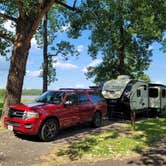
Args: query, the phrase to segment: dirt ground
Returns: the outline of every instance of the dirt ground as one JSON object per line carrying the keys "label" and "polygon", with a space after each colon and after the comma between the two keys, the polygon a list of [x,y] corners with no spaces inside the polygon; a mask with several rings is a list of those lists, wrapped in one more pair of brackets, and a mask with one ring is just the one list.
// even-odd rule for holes
{"label": "dirt ground", "polygon": [[[66,143],[74,139],[78,139],[88,135],[91,135],[97,132],[103,131],[104,130],[115,125],[123,125],[123,123],[115,122],[109,122],[102,127],[98,129],[95,129],[91,128],[87,125],[74,127],[75,128],[71,128],[61,131],[57,139],[51,142],[41,142],[35,137],[23,137],[17,138],[19,137],[14,136],[14,134],[8,131],[2,132],[0,134],[0,166],[30,166],[38,164],[42,162],[40,158],[41,156],[46,155],[53,149]],[[166,165],[166,140],[162,140],[159,144],[154,147],[151,148],[147,153],[143,154],[138,158],[133,158],[129,160],[114,160],[110,159],[102,161],[98,161],[93,163],[75,163],[64,165],[65,166],[119,166],[123,166],[128,165],[132,166],[149,165],[161,166]]]}

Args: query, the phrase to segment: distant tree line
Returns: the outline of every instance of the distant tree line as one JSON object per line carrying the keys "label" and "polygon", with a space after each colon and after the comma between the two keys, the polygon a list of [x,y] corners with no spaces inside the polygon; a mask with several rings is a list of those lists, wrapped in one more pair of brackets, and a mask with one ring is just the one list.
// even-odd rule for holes
{"label": "distant tree line", "polygon": [[[40,95],[42,92],[42,90],[40,89],[23,89],[22,94],[22,95],[31,96],[33,95],[36,96]],[[0,89],[0,97],[4,97],[5,93],[5,89]]]}

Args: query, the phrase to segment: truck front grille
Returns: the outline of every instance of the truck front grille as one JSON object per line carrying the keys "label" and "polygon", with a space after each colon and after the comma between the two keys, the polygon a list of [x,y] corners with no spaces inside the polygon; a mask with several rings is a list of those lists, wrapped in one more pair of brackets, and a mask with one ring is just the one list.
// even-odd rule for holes
{"label": "truck front grille", "polygon": [[25,111],[21,110],[9,109],[8,114],[9,117],[12,118],[21,118],[22,120],[24,112]]}

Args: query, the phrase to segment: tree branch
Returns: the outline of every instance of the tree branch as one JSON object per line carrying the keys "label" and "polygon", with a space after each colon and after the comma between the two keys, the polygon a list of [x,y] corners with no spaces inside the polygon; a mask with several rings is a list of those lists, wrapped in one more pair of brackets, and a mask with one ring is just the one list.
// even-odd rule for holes
{"label": "tree branch", "polygon": [[4,33],[0,31],[0,38],[2,38],[10,42],[14,43],[14,37],[13,37],[6,33]]}
{"label": "tree branch", "polygon": [[11,16],[9,16],[5,14],[0,13],[0,17],[1,17],[5,19],[10,20],[16,22],[17,22],[17,19]]}
{"label": "tree branch", "polygon": [[74,1],[73,6],[70,6],[65,3],[62,2],[58,0],[55,0],[56,3],[70,10],[80,12],[80,10],[79,9],[74,6],[76,6],[76,2],[77,0]]}
{"label": "tree branch", "polygon": [[57,51],[56,54],[50,54],[47,56],[52,57],[59,56],[57,55],[61,52],[59,51]]}
{"label": "tree branch", "polygon": [[16,0],[15,3],[18,8],[18,9],[20,13],[21,16],[23,12],[23,3],[19,1]]}

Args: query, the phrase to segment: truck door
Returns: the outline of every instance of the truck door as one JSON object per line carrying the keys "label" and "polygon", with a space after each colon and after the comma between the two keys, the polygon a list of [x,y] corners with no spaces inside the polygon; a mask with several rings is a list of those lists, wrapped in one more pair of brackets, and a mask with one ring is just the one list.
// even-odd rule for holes
{"label": "truck door", "polygon": [[146,108],[148,108],[148,89],[147,85],[141,85],[139,86],[138,86],[132,94],[130,100],[130,104],[131,110],[142,110]]}
{"label": "truck door", "polygon": [[63,127],[67,127],[75,125],[78,123],[79,123],[80,118],[79,120],[78,102],[78,95],[76,94],[68,94],[65,100],[63,108],[61,114],[61,122]]}
{"label": "truck door", "polygon": [[93,104],[91,102],[87,96],[87,94],[85,93],[80,93],[79,96],[79,102],[78,100],[79,105],[79,109],[80,123],[87,122],[92,120],[93,112],[93,111],[95,108]]}

